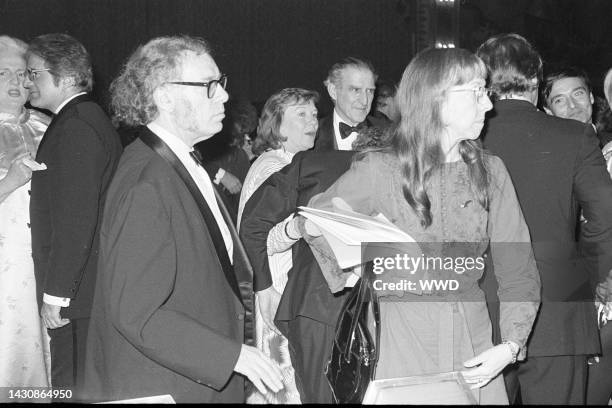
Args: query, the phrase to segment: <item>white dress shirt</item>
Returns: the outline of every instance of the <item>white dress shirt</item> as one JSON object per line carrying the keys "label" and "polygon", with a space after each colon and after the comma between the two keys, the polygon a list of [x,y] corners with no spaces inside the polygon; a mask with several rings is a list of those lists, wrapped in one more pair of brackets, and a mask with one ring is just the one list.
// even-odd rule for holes
{"label": "white dress shirt", "polygon": [[343,150],[348,151],[353,150],[352,145],[359,133],[353,131],[349,136],[344,139],[342,139],[339,128],[340,121],[352,126],[356,126],[357,124],[353,125],[341,119],[339,115],[334,108],[333,117],[333,126],[334,132],[337,148],[337,150]]}
{"label": "white dress shirt", "polygon": [[210,178],[204,168],[197,164],[189,154],[194,150],[193,147],[187,146],[183,141],[155,123],[151,123],[146,126],[167,144],[169,148],[173,151],[192,177],[206,201],[220,229],[231,262],[233,263],[233,243],[230,231],[222,215],[215,197],[214,188]]}

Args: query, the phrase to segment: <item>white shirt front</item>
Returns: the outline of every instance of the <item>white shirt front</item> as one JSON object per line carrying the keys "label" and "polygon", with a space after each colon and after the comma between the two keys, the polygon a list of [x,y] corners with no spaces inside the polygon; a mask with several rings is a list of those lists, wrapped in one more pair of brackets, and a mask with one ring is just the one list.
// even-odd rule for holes
{"label": "white shirt front", "polygon": [[216,200],[211,180],[204,168],[197,164],[189,154],[193,151],[193,147],[188,146],[180,139],[162,127],[154,123],[150,123],[146,126],[167,144],[169,148],[173,151],[192,177],[206,201],[212,212],[221,232],[231,262],[233,263],[233,243],[230,231],[222,215]]}
{"label": "white shirt front", "polygon": [[[341,122],[347,123],[342,120],[336,110],[334,108],[333,117],[333,125],[335,138],[336,142],[337,150],[343,150],[348,151],[353,150],[352,145],[356,138],[357,138],[358,134],[357,132],[352,132],[349,136],[344,139],[342,139],[339,128],[340,121]],[[351,125],[348,122],[347,125]]]}

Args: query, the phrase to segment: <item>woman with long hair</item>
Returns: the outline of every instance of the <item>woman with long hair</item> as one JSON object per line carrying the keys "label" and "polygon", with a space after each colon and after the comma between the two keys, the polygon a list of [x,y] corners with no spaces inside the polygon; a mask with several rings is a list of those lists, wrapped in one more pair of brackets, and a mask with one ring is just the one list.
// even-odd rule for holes
{"label": "woman with long hair", "polygon": [[[485,113],[492,108],[486,87],[486,69],[482,61],[472,53],[461,49],[430,49],[419,53],[405,69],[395,100],[401,116],[394,132],[390,147],[372,150],[361,155],[347,172],[327,191],[309,202],[312,207],[334,211],[339,197],[355,211],[368,215],[381,214],[415,239],[419,246],[403,245],[404,254],[421,264],[411,270],[404,265],[396,264],[375,277],[380,281],[374,286],[381,303],[381,336],[380,353],[376,373],[377,379],[461,371],[479,404],[508,402],[501,372],[506,365],[525,357],[524,348],[539,305],[539,276],[531,251],[529,233],[519,206],[511,180],[501,160],[483,150],[478,139],[484,125]],[[494,270],[498,280],[501,303],[500,321],[503,343],[492,345],[492,330],[484,294],[477,284],[484,271],[485,253],[490,243]],[[322,248],[315,238],[313,242],[316,251]],[[307,231],[317,230],[307,223]],[[396,285],[410,281],[414,284]]]}

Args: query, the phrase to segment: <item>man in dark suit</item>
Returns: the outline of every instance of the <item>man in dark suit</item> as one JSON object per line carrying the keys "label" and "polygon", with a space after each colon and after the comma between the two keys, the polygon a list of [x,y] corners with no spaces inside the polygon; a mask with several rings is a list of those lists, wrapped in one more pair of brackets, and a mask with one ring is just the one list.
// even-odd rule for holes
{"label": "man in dark suit", "polygon": [[220,73],[204,40],[183,36],[156,38],[137,49],[111,87],[115,118],[130,126],[141,126],[139,137],[126,148],[109,191],[101,233],[99,275],[94,299],[86,361],[86,388],[91,399],[103,400],[126,399],[169,393],[177,402],[206,403],[244,403],[244,374],[264,394],[267,387],[276,392],[282,387],[280,369],[256,348],[244,345],[244,310],[232,264],[239,262],[233,250],[239,246],[233,238],[231,221],[223,215],[223,205],[216,200],[212,182],[193,154],[193,145],[220,132],[224,111],[226,77]]}
{"label": "man in dark suit", "polygon": [[[296,383],[300,393],[302,403],[332,403],[332,395],[324,374],[325,365],[328,361],[339,311],[349,290],[333,295],[307,243],[302,239],[293,244],[293,266],[288,275],[288,281],[279,303],[268,293],[274,290],[267,257],[267,240],[270,229],[296,211],[297,206],[307,205],[312,196],[327,190],[350,166],[354,151],[338,151],[316,152],[309,151],[296,154],[291,163],[270,177],[255,191],[246,204],[241,222],[240,234],[252,263],[254,272],[254,287],[263,317],[267,324],[274,325],[288,339],[292,365],[296,372]],[[298,218],[294,218],[282,228],[290,241],[301,236],[295,224]],[[276,313],[274,323],[270,323]]]}
{"label": "man in dark suit", "polygon": [[24,84],[30,90],[30,101],[33,106],[53,112],[54,117],[41,142],[36,159],[47,166],[47,170],[34,173],[32,178],[30,211],[34,262],[38,296],[42,319],[51,337],[52,385],[59,388],[76,388],[75,396],[82,385],[86,338],[97,270],[100,221],[102,215],[104,199],[121,153],[120,139],[104,112],[87,94],[92,89],[92,72],[90,58],[82,44],[66,34],[47,34],[36,38],[31,42],[27,55],[28,76]]}
{"label": "man in dark suit", "polygon": [[371,125],[365,120],[370,110],[376,88],[375,84],[377,76],[372,65],[368,62],[352,57],[347,57],[331,67],[324,84],[334,104],[333,114],[320,120],[314,147],[314,151],[345,150],[352,150],[352,143],[357,138],[358,128]]}
{"label": "man in dark suit", "polygon": [[[595,100],[591,90],[589,78],[582,70],[569,67],[549,74],[545,76],[543,95],[545,111],[550,114],[558,117],[577,120],[584,123],[592,124],[593,104]],[[612,371],[612,325],[606,325],[600,329],[600,338],[602,346],[602,355],[591,359],[588,369],[587,396],[586,403],[590,405],[596,404],[600,405],[607,404],[612,393],[612,382],[610,378]],[[601,147],[610,141],[611,134],[602,131],[597,133]]]}
{"label": "man in dark suit", "polygon": [[[512,178],[532,239],[534,252],[542,282],[542,304],[527,349],[528,359],[516,367],[522,402],[526,404],[585,404],[586,357],[600,350],[593,295],[589,288],[589,276],[576,267],[576,227],[581,207],[588,222],[583,226],[583,239],[598,282],[603,282],[612,267],[612,186],[592,125],[547,115],[536,108],[539,83],[542,77],[542,60],[536,50],[523,38],[513,33],[490,38],[477,51],[487,66],[493,91],[497,96],[493,115],[488,122],[484,138],[485,147],[502,158]],[[512,400],[517,390],[510,388],[508,397]]]}

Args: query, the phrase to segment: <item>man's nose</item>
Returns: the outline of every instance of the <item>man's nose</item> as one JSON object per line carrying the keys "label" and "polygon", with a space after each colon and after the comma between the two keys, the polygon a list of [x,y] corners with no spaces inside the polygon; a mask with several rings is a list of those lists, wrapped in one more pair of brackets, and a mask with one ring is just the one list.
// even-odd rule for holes
{"label": "man's nose", "polygon": [[367,92],[368,91],[360,91],[358,95],[358,100],[362,105],[367,106],[369,101],[368,100],[369,96]]}
{"label": "man's nose", "polygon": [[27,74],[24,78],[23,82],[23,86],[26,88],[28,88],[32,85],[32,81],[29,78]]}
{"label": "man's nose", "polygon": [[224,103],[228,101],[229,97],[228,93],[224,87],[218,86],[216,90],[215,97],[218,95],[218,96],[221,100]]}
{"label": "man's nose", "polygon": [[568,103],[569,107],[573,109],[574,107],[575,109],[576,103],[573,97],[570,96]]}

